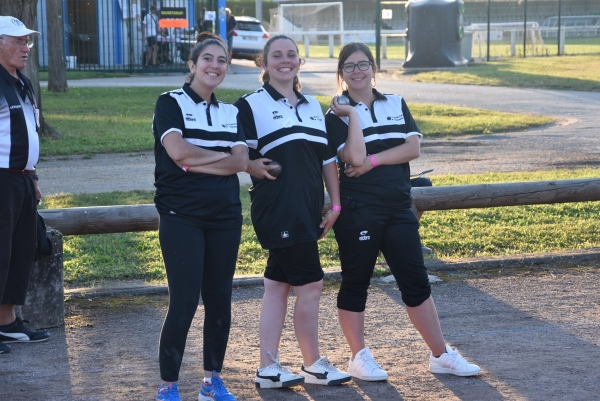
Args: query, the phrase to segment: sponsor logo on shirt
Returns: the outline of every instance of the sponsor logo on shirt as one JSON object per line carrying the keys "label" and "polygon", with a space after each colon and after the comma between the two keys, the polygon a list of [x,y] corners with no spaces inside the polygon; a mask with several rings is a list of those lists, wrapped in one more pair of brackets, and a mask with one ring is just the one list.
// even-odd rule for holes
{"label": "sponsor logo on shirt", "polygon": [[289,238],[289,233],[288,231],[285,231],[281,232],[281,238]]}
{"label": "sponsor logo on shirt", "polygon": [[282,119],[283,119],[283,116],[282,115],[277,112],[279,111],[274,111],[272,112],[273,116],[273,120]]}
{"label": "sponsor logo on shirt", "polygon": [[18,109],[23,107],[20,105],[13,105],[9,107],[11,108],[9,109]]}
{"label": "sponsor logo on shirt", "polygon": [[399,121],[403,121],[404,119],[403,115],[400,115],[396,116],[389,116],[388,115],[387,120]]}
{"label": "sponsor logo on shirt", "polygon": [[370,240],[370,236],[368,235],[368,231],[362,231],[360,232],[359,241],[363,241]]}
{"label": "sponsor logo on shirt", "polygon": [[196,121],[196,120],[193,116],[192,114],[186,113],[185,116],[185,120],[188,121]]}
{"label": "sponsor logo on shirt", "polygon": [[311,116],[310,118],[311,120],[322,121],[322,117],[321,117],[317,115],[318,116]]}
{"label": "sponsor logo on shirt", "polygon": [[222,127],[225,128],[237,128],[237,123],[226,123],[222,124]]}

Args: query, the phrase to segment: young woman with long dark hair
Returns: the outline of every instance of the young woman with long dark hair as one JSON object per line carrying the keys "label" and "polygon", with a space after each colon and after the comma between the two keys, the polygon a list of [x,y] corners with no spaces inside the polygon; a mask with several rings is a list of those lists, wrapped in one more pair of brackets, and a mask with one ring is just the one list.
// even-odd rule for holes
{"label": "young woman with long dark hair", "polygon": [[199,401],[230,401],[236,399],[225,387],[220,376],[230,331],[232,283],[241,235],[242,217],[237,172],[245,171],[247,166],[247,147],[235,106],[217,101],[214,91],[224,78],[228,67],[228,51],[222,39],[210,33],[199,33],[188,63],[191,74],[183,88],[164,93],[158,98],[153,123],[156,165],[155,176],[155,203],[160,216],[159,239],[166,270],[169,289],[169,307],[161,332],[159,348],[160,375],[164,383],[157,392],[156,400],[167,401],[180,400],[177,383],[188,332],[201,297],[205,313],[203,331],[204,378],[200,386]]}

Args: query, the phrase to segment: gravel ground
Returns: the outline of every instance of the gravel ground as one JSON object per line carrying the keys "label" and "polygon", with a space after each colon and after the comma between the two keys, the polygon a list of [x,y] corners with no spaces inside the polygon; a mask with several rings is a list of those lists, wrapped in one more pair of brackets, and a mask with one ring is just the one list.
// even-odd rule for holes
{"label": "gravel ground", "polygon": [[[358,380],[336,387],[306,385],[284,390],[256,390],[252,381],[258,358],[258,319],[263,288],[259,287],[238,288],[234,292],[232,329],[223,373],[229,389],[241,400],[481,400],[581,401],[598,400],[600,344],[600,266],[597,262],[575,268],[548,265],[531,268],[471,270],[436,273],[444,280],[432,287],[446,341],[471,361],[481,366],[483,372],[476,377],[464,378],[428,373],[428,348],[407,318],[399,293],[394,285],[375,280],[370,292],[365,330],[368,346],[391,378],[386,382],[371,383]],[[125,401],[150,400],[159,385],[157,351],[159,332],[168,302],[167,295],[102,298],[88,297],[72,298],[66,303],[67,320],[64,327],[51,329],[52,337],[48,343],[14,345],[11,353],[0,356],[0,393],[3,399],[14,401],[98,401],[102,400]],[[335,303],[338,283],[328,281],[322,297],[320,316],[320,342],[322,353],[340,368],[346,369],[349,353],[337,320]],[[179,383],[184,401],[197,399],[199,382],[202,376],[202,329],[203,309],[199,308],[189,335]],[[282,362],[297,372],[302,362],[288,314],[281,346]]]}
{"label": "gravel ground", "polygon": [[[450,140],[440,139],[424,141],[420,158],[410,163],[414,172],[430,168],[436,169],[434,174],[455,174],[500,171],[529,171],[587,167],[599,167],[600,161],[600,92],[559,91],[462,85],[429,84],[410,82],[395,79],[389,74],[382,74],[378,80],[378,88],[383,91],[401,94],[410,103],[433,103],[484,108],[499,111],[534,113],[556,117],[556,124],[523,132],[458,137]],[[98,155],[85,159],[80,156],[64,157],[46,157],[39,163],[42,191],[47,195],[59,193],[105,192],[114,190],[153,189],[153,176],[154,162],[152,153]],[[335,75],[326,71],[335,71],[335,62],[331,60],[311,60],[307,62],[301,77],[305,93],[331,95],[335,93]],[[157,76],[69,81],[69,86],[179,86],[183,81],[184,75]],[[247,61],[236,61],[222,87],[252,90],[258,87],[258,81],[249,77],[257,76],[258,70]],[[249,183],[249,176],[240,173],[240,183]],[[387,61],[389,70],[399,67],[394,61]]]}

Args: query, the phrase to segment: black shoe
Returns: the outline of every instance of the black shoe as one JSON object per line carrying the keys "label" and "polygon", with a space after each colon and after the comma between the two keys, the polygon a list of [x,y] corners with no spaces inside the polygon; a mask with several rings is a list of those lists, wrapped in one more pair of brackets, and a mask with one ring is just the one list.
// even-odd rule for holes
{"label": "black shoe", "polygon": [[43,331],[35,331],[30,329],[24,325],[22,320],[18,318],[12,323],[4,326],[0,326],[0,342],[40,342],[48,340],[50,333]]}
{"label": "black shoe", "polygon": [[2,342],[0,342],[0,354],[10,352],[11,348],[9,345]]}

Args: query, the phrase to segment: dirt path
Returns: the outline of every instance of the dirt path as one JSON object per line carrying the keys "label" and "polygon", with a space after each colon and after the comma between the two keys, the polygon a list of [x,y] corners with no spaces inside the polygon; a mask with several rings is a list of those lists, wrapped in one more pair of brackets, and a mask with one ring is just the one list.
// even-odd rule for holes
{"label": "dirt path", "polygon": [[[597,387],[600,377],[597,367],[600,356],[600,265],[592,263],[578,268],[544,266],[533,269],[489,270],[438,273],[445,281],[432,286],[446,340],[466,357],[482,367],[482,374],[472,379],[430,374],[427,369],[428,349],[403,312],[399,293],[394,285],[375,281],[370,294],[366,326],[367,341],[373,353],[389,373],[390,381],[381,383],[353,382],[340,387],[299,386],[289,390],[258,390],[254,388],[253,376],[258,356],[258,315],[262,294],[261,287],[247,287],[234,290],[233,324],[224,372],[229,389],[242,400],[495,400],[586,401],[598,399]],[[157,354],[158,335],[167,304],[167,296],[88,298],[71,299],[67,304],[67,322],[65,327],[51,329],[52,337],[48,343],[14,345],[11,353],[0,356],[0,394],[12,401],[98,401],[102,400],[125,401],[150,400],[159,384]],[[337,283],[328,282],[321,302],[320,337],[322,351],[339,367],[346,367],[349,351],[337,322],[335,303]],[[199,309],[189,335],[180,381],[184,401],[196,399],[202,367],[202,308]],[[281,348],[283,362],[297,371],[301,360],[288,315]]]}

